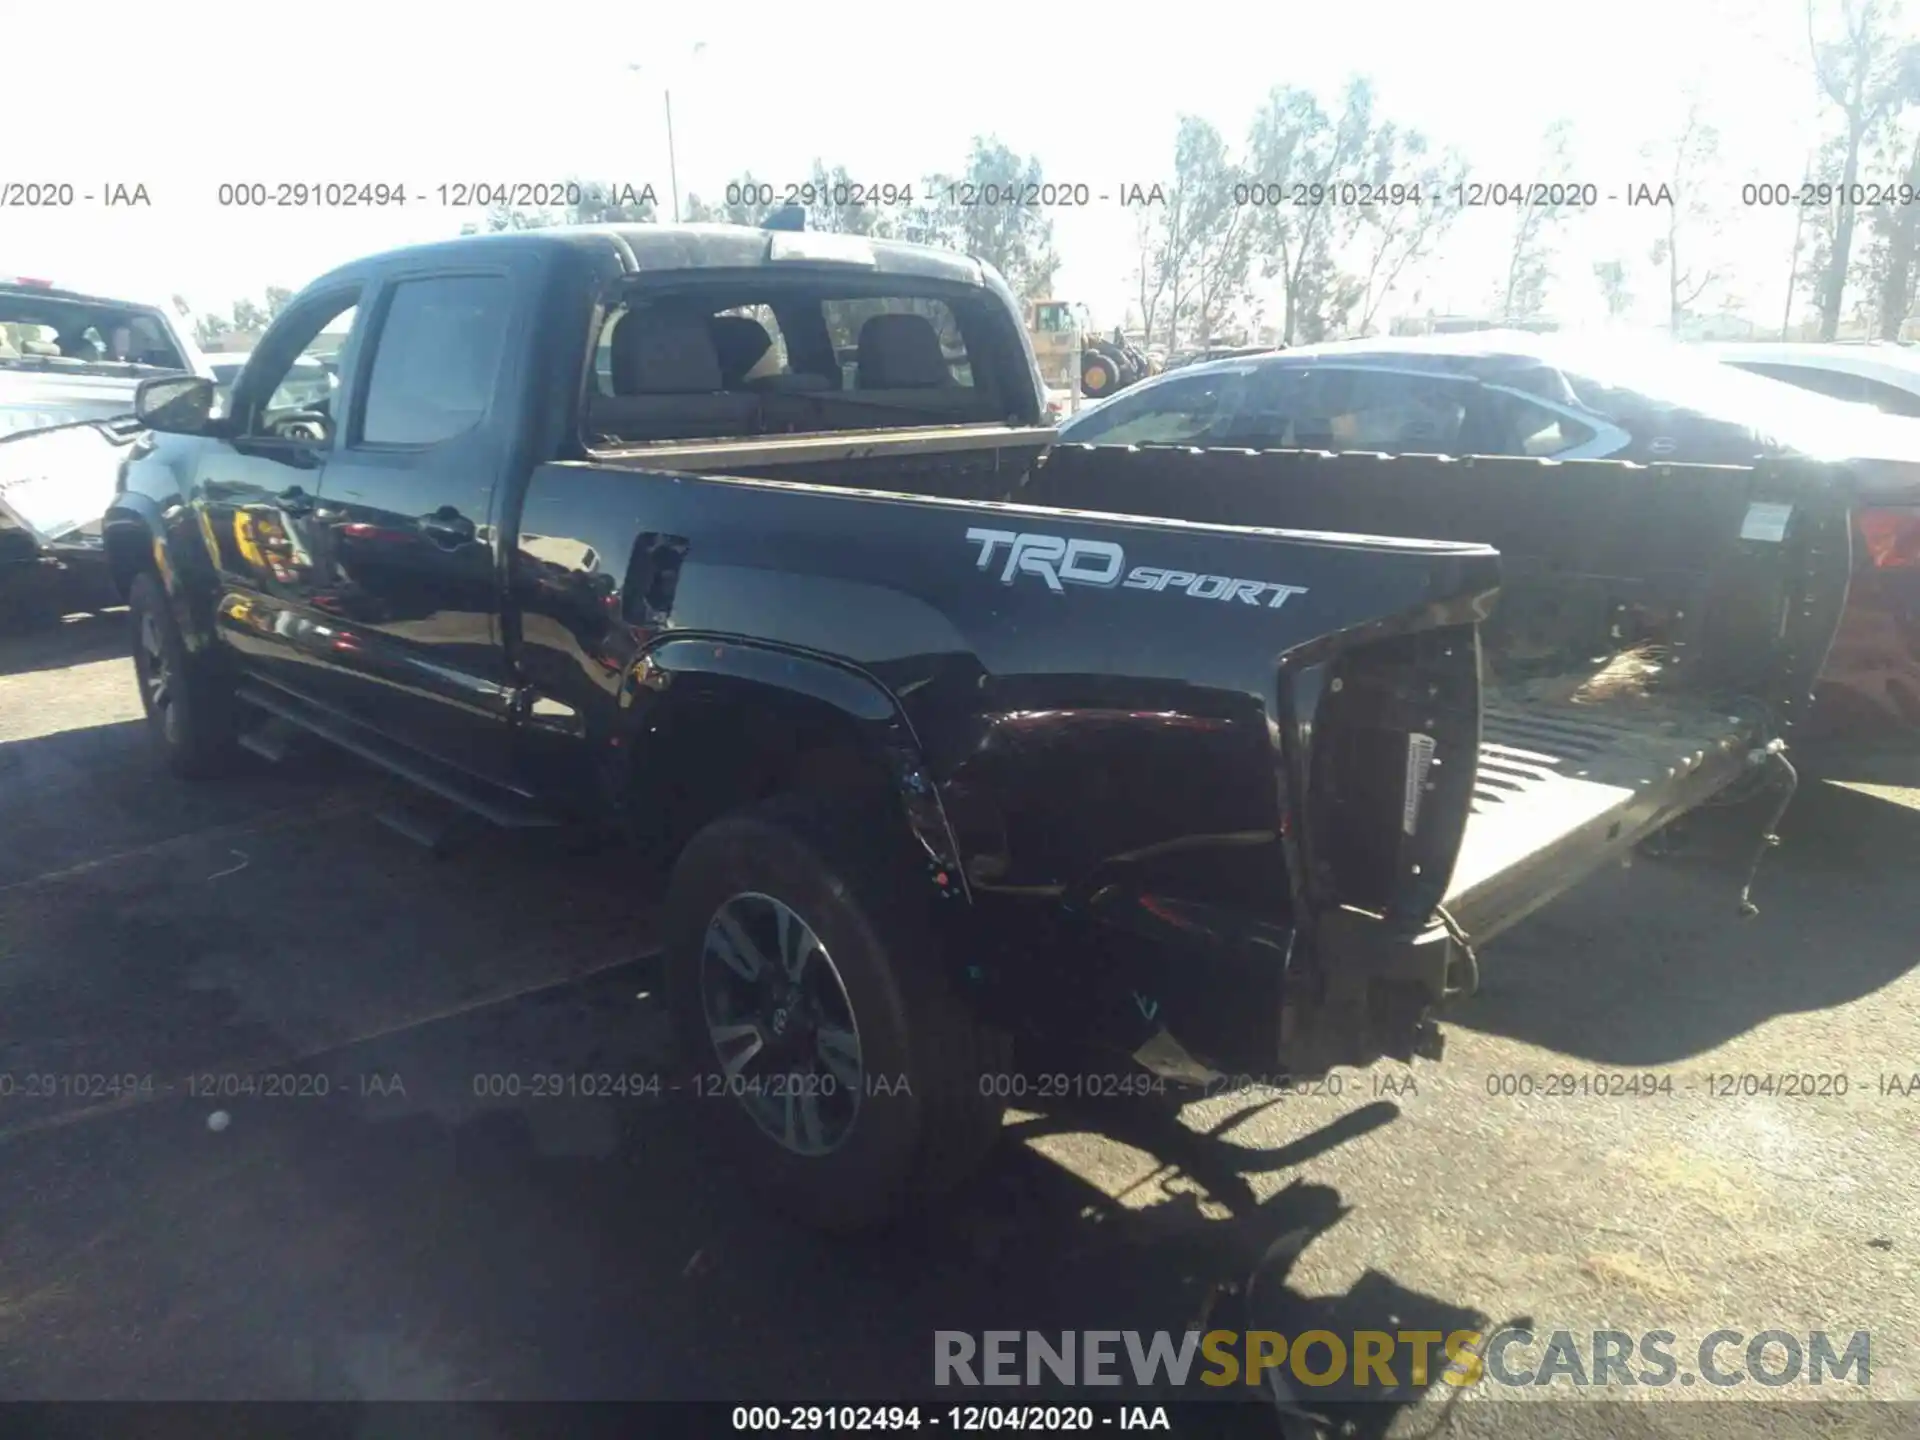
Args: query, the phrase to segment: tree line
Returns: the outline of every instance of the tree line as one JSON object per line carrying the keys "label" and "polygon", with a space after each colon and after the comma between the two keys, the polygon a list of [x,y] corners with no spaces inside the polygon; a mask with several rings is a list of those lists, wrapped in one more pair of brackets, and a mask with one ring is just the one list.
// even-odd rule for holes
{"label": "tree line", "polygon": [[182,319],[191,318],[196,343],[203,349],[218,349],[227,338],[236,335],[256,335],[268,326],[294,298],[294,291],[285,287],[267,286],[262,300],[245,297],[233,301],[225,311],[209,311],[196,314],[184,296],[176,294],[171,299],[172,306]]}
{"label": "tree line", "polygon": [[[1150,337],[1172,347],[1261,328],[1269,302],[1279,308],[1268,328],[1289,344],[1376,332],[1389,294],[1405,302],[1425,263],[1442,259],[1476,175],[1464,155],[1385,115],[1369,79],[1356,76],[1330,106],[1301,86],[1277,85],[1254,115],[1237,153],[1211,120],[1180,117],[1166,204],[1136,216],[1135,318]],[[1920,48],[1897,0],[1806,0],[1807,65],[1818,99],[1810,130],[1821,137],[1789,199],[1796,221],[1790,254],[1781,256],[1781,333],[1787,333],[1797,301],[1811,305],[1822,340],[1850,324],[1884,340],[1899,338],[1920,290]],[[1675,135],[1642,147],[1650,222],[1644,249],[1592,262],[1590,280],[1610,318],[1630,314],[1644,283],[1673,332],[1730,302],[1729,226],[1753,220],[1740,198],[1743,177],[1765,186],[1780,177],[1731,174],[1707,102],[1695,95]],[[1541,202],[1513,208],[1503,246],[1485,260],[1487,316],[1520,323],[1543,317],[1558,283],[1564,239],[1581,206],[1576,188],[1547,185]],[[1419,187],[1420,204],[1240,205],[1235,197],[1356,189],[1390,196],[1396,186]],[[1570,120],[1558,119],[1541,134],[1530,175],[1549,180],[1579,172],[1572,159],[1578,140]]]}
{"label": "tree line", "polygon": [[[1446,260],[1476,174],[1465,155],[1390,116],[1368,77],[1354,76],[1331,101],[1302,86],[1276,85],[1254,112],[1237,147],[1209,118],[1178,116],[1170,171],[1140,203],[1113,211],[1133,226],[1128,326],[1169,349],[1267,332],[1291,344],[1378,332],[1390,304],[1417,308],[1429,267]],[[1786,333],[1797,303],[1810,306],[1821,338],[1833,339],[1845,323],[1893,339],[1914,309],[1920,270],[1920,45],[1905,26],[1900,0],[1804,0],[1814,144],[1789,204],[1796,217],[1791,252],[1780,257],[1781,332]],[[1486,315],[1516,324],[1542,319],[1568,284],[1589,284],[1610,317],[1626,317],[1646,294],[1675,331],[1732,300],[1729,226],[1752,223],[1757,211],[1735,205],[1743,178],[1767,186],[1781,177],[1731,174],[1708,102],[1694,96],[1676,133],[1641,148],[1649,206],[1644,246],[1594,262],[1585,277],[1562,274],[1564,243],[1584,204],[1578,186],[1547,185],[1534,203],[1501,208],[1507,230],[1499,249],[1481,258]],[[960,165],[916,179],[901,204],[864,205],[846,167],[817,158],[801,191],[808,228],[942,245],[992,263],[1025,300],[1050,295],[1061,263],[1049,210],[1037,205],[974,202],[984,193],[1048,184],[1044,163],[990,135],[976,137]],[[618,204],[590,194],[558,210],[491,209],[463,234],[611,221],[652,224],[663,217],[653,196]],[[688,194],[678,208],[683,220],[761,224],[785,197],[744,170],[715,195]],[[1549,181],[1577,173],[1575,127],[1559,118],[1542,132],[1530,175]],[[238,300],[229,315],[198,317],[202,342],[276,314],[287,292],[271,288],[265,304]],[[1871,203],[1880,188],[1917,203]],[[1291,204],[1299,193],[1328,203]]]}

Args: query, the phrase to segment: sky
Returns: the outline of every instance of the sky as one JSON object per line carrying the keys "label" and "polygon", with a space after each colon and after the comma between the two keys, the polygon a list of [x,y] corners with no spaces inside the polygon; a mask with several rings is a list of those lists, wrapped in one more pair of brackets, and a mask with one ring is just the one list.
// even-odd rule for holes
{"label": "sky", "polygon": [[[457,26],[439,6],[339,0],[324,7],[211,3],[59,6],[0,0],[0,28],[15,55],[76,53],[75,64],[8,64],[9,122],[0,133],[0,182],[69,182],[78,196],[143,184],[148,207],[0,208],[0,272],[215,310],[276,284],[293,288],[356,255],[455,233],[476,214],[438,204],[438,186],[585,179],[651,186],[672,210],[664,99],[670,92],[679,190],[714,197],[741,170],[774,182],[805,179],[816,155],[870,184],[958,168],[975,134],[990,133],[1042,159],[1048,177],[1104,191],[1167,179],[1178,116],[1204,115],[1237,147],[1260,100],[1277,83],[1309,86],[1331,103],[1350,74],[1371,76],[1382,111],[1461,151],[1485,180],[1590,180],[1605,195],[1660,176],[1640,147],[1671,140],[1693,94],[1724,137],[1716,255],[1749,312],[1778,324],[1794,235],[1789,213],[1740,206],[1742,181],[1799,180],[1823,118],[1809,77],[1803,0],[1618,0],[1593,8],[1482,0],[1443,5],[1385,0],[1146,7],[977,3],[943,7],[738,0],[722,9],[566,0],[474,10]],[[1568,230],[1549,309],[1577,321],[1598,309],[1593,261],[1627,258],[1646,315],[1664,314],[1664,291],[1645,258],[1663,215],[1606,202]],[[1084,300],[1102,326],[1121,320],[1137,262],[1134,219],[1114,204],[1055,211],[1059,296]],[[1512,212],[1481,211],[1456,229],[1442,258],[1387,309],[1475,310],[1501,275]],[[219,205],[222,182],[397,182],[412,197],[403,208],[254,210]],[[1575,124],[1575,155],[1564,176],[1540,172],[1541,132],[1561,116]]]}

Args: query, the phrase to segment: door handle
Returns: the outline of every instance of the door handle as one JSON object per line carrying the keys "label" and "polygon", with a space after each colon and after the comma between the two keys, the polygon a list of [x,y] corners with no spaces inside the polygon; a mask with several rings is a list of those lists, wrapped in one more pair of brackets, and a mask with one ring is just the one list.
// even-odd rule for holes
{"label": "door handle", "polygon": [[629,561],[622,604],[623,616],[632,626],[651,627],[663,624],[672,612],[680,571],[690,544],[685,537],[646,532],[636,538]]}
{"label": "door handle", "polygon": [[472,521],[450,507],[443,508],[420,518],[418,524],[421,531],[437,544],[450,547],[472,542],[475,538],[476,528]]}

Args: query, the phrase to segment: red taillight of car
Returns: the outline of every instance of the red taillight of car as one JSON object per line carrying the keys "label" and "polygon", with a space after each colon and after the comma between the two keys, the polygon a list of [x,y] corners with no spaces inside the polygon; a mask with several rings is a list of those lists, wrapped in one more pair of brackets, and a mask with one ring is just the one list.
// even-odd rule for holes
{"label": "red taillight of car", "polygon": [[1863,510],[1858,514],[1857,527],[1874,569],[1920,568],[1920,508],[1904,507]]}
{"label": "red taillight of car", "polygon": [[25,277],[14,277],[8,282],[18,286],[49,289],[53,288],[53,282],[49,279]]}

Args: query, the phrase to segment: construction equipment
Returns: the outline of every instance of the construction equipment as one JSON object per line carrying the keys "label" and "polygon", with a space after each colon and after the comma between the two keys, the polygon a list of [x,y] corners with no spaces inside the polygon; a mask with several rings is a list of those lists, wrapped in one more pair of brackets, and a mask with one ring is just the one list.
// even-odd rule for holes
{"label": "construction equipment", "polygon": [[1029,303],[1026,325],[1046,384],[1064,389],[1077,385],[1080,394],[1089,399],[1100,399],[1153,373],[1155,366],[1116,328],[1111,337],[1095,334],[1083,303],[1047,299]]}

